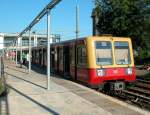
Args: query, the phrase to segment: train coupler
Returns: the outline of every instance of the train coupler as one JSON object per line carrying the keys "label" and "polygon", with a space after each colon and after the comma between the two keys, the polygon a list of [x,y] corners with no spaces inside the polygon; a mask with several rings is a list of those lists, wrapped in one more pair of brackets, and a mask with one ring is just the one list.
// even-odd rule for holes
{"label": "train coupler", "polygon": [[110,90],[113,91],[120,91],[125,89],[125,83],[120,81],[118,82],[110,82]]}

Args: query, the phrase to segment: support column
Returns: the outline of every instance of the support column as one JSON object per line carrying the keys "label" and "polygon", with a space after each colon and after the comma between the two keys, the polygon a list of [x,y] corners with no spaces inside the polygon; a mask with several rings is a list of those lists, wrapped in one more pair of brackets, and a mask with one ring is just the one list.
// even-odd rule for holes
{"label": "support column", "polygon": [[12,48],[12,58],[13,56],[12,61],[16,62],[15,61],[15,41],[13,41]]}
{"label": "support column", "polygon": [[28,67],[29,65],[28,69],[29,67],[29,75],[31,72],[31,28],[29,31],[29,55],[27,55],[27,59],[29,59],[26,61],[29,61]]}
{"label": "support column", "polygon": [[22,61],[23,63],[22,56],[22,37],[18,38],[18,39],[20,46],[20,62],[22,68]]}
{"label": "support column", "polygon": [[34,34],[34,45],[36,48],[37,44],[37,36],[38,35]]}
{"label": "support column", "polygon": [[17,57],[18,53],[18,38],[16,38],[16,44],[15,42],[16,46],[16,66],[18,63],[17,64],[18,61],[18,55]]}
{"label": "support column", "polygon": [[51,89],[50,88],[50,70],[51,72],[50,67],[50,11],[48,8],[47,13],[47,90]]}

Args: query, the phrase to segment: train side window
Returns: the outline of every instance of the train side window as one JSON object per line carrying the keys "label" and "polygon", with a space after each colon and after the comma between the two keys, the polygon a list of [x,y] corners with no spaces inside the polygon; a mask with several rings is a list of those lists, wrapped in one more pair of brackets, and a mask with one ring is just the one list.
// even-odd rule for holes
{"label": "train side window", "polygon": [[75,64],[75,49],[73,45],[71,48],[70,46],[70,62],[71,64]]}
{"label": "train side window", "polygon": [[82,48],[82,64],[86,64],[87,62],[87,56],[86,47],[84,45]]}
{"label": "train side window", "polygon": [[55,57],[54,55],[54,60],[57,61],[57,54],[58,56],[57,52],[57,48],[56,47],[54,51],[55,55],[54,53]]}
{"label": "train side window", "polygon": [[59,52],[59,60],[60,64],[63,64],[63,49],[61,48]]}
{"label": "train side window", "polygon": [[87,61],[87,54],[85,45],[81,45],[81,46],[77,48],[77,64],[82,65],[86,65]]}
{"label": "train side window", "polygon": [[81,47],[78,47],[77,50],[77,64],[81,64]]}
{"label": "train side window", "polygon": [[36,57],[38,60],[39,56],[39,53],[37,49],[36,53]]}

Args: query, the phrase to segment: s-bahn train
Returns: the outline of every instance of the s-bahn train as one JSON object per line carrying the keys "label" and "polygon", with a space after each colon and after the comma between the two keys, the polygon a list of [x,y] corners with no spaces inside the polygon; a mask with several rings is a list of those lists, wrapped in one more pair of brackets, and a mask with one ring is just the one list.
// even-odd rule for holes
{"label": "s-bahn train", "polygon": [[[98,88],[110,90],[121,90],[125,88],[125,84],[134,82],[136,80],[133,53],[131,40],[130,38],[126,38],[107,36],[91,36],[93,37],[88,37],[77,39],[60,42],[51,44],[51,72],[58,73],[71,79],[76,80],[89,86],[93,88]],[[42,66],[47,66],[47,47],[45,46],[41,46],[37,47],[33,47],[32,50],[32,63],[34,63],[38,64]]]}

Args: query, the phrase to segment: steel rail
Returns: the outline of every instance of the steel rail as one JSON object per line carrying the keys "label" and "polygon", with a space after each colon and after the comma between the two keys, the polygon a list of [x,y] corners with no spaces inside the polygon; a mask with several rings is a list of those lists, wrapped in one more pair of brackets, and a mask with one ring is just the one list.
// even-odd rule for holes
{"label": "steel rail", "polygon": [[[125,90],[122,91],[122,92],[129,95],[134,96],[135,96],[142,99],[147,101],[148,102],[150,102],[150,98],[136,93]],[[149,103],[149,104],[150,104],[150,103]]]}
{"label": "steel rail", "polygon": [[150,81],[149,80],[137,79],[138,82],[142,82],[148,84],[150,84]]}

